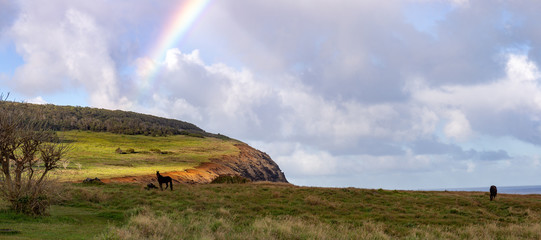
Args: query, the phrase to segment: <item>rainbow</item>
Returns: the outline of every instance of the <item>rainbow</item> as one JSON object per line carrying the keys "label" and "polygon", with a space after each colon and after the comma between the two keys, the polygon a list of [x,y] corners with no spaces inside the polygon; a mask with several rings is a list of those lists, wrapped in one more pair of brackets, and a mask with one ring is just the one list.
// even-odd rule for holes
{"label": "rainbow", "polygon": [[209,4],[212,0],[181,0],[177,8],[176,8],[164,27],[156,42],[151,47],[148,55],[155,64],[149,70],[146,75],[147,81],[152,82],[155,75],[159,72],[161,63],[159,64],[163,59],[167,51],[179,43]]}

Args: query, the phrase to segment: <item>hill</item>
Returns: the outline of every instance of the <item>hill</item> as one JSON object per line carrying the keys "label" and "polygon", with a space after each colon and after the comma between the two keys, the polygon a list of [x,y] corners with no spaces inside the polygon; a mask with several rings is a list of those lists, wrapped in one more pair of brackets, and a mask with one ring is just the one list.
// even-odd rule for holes
{"label": "hill", "polygon": [[81,181],[86,178],[99,178],[109,182],[135,182],[146,183],[154,181],[156,171],[173,178],[176,182],[187,183],[209,183],[220,175],[236,175],[255,181],[264,181],[287,182],[285,176],[278,166],[268,155],[241,142],[222,135],[209,133],[190,123],[131,112],[119,111],[82,107],[28,104],[5,101],[0,101],[0,113],[5,114],[16,114],[26,122],[34,122],[37,128],[55,131],[57,138],[70,145],[71,149],[61,167],[52,173],[63,181]]}

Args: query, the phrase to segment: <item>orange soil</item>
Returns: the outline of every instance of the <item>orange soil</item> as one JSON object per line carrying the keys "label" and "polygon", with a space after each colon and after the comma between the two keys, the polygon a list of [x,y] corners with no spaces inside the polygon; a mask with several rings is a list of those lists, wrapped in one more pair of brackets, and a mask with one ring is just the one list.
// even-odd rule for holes
{"label": "orange soil", "polygon": [[[226,165],[233,162],[242,161],[240,157],[228,156],[223,155],[221,158],[211,159],[211,162],[205,162],[193,169],[188,169],[183,171],[165,172],[160,174],[164,176],[170,176],[175,182],[192,184],[199,183],[209,183],[220,175],[239,175],[239,173]],[[156,174],[150,174],[148,175],[144,175],[120,177],[105,179],[100,179],[105,183],[115,182],[122,183],[145,183],[156,182]],[[235,146],[241,151],[240,156],[243,156],[252,151],[256,150],[245,144],[236,144]]]}
{"label": "orange soil", "polygon": [[[205,162],[200,165],[194,169],[188,169],[184,171],[178,171],[161,173],[161,175],[166,176],[170,176],[175,182],[186,183],[209,183],[213,180],[220,175],[233,174],[237,174],[229,168],[222,165],[211,162]],[[156,181],[156,174],[151,174],[149,175],[130,176],[105,179],[100,179],[105,183],[115,182],[124,183],[131,183],[135,182],[140,183],[148,183]]]}

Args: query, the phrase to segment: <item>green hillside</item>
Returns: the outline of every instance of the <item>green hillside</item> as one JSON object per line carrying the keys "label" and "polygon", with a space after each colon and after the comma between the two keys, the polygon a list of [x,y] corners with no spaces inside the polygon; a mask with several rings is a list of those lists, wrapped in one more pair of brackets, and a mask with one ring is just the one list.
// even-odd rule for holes
{"label": "green hillside", "polygon": [[[52,174],[64,181],[79,181],[89,177],[107,178],[153,174],[158,170],[162,172],[181,171],[198,166],[202,162],[208,162],[212,158],[216,158],[225,155],[238,155],[239,150],[233,145],[239,141],[209,137],[202,138],[185,135],[159,136],[132,135],[116,134],[104,132],[76,131],[56,132],[60,139],[69,144],[71,148],[66,157],[66,162]],[[118,148],[122,152],[117,152]]]}

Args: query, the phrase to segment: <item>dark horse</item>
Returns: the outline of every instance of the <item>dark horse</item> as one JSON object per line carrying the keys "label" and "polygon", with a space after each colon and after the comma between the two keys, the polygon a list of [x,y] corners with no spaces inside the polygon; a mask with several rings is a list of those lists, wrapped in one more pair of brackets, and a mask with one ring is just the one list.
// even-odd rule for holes
{"label": "dark horse", "polygon": [[490,188],[490,201],[491,201],[496,198],[497,192],[497,190],[496,186],[492,185]]}
{"label": "dark horse", "polygon": [[168,176],[164,176],[160,175],[159,171],[157,171],[156,176],[157,174],[157,179],[161,190],[163,191],[162,184],[163,183],[167,184],[166,185],[165,189],[167,189],[167,187],[170,187],[171,192],[173,189],[172,178]]}

